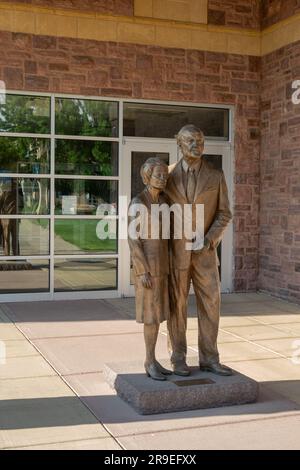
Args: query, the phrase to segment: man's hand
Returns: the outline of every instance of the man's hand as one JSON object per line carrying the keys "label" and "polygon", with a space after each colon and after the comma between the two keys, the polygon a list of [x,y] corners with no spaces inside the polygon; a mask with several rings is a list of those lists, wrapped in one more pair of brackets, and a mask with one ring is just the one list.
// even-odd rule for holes
{"label": "man's hand", "polygon": [[201,253],[210,249],[211,248],[211,244],[209,240],[206,238],[204,238],[204,242],[203,247],[199,250],[194,250],[195,253]]}
{"label": "man's hand", "polygon": [[146,273],[142,275],[141,274],[141,279],[143,287],[151,289],[153,287],[152,278],[150,273]]}
{"label": "man's hand", "polygon": [[211,244],[210,240],[208,240],[205,236],[204,241],[204,243],[203,250],[209,250],[211,248]]}

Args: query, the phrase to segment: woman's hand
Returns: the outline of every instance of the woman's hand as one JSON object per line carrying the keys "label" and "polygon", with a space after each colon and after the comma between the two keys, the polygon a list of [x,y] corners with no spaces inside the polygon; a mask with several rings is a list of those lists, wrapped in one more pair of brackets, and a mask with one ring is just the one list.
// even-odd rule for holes
{"label": "woman's hand", "polygon": [[146,273],[141,276],[141,278],[143,287],[151,289],[153,287],[152,278],[150,273]]}

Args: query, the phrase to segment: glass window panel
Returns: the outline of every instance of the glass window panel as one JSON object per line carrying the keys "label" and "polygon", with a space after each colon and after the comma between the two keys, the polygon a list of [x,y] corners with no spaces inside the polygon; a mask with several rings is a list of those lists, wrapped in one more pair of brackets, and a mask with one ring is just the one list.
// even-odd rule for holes
{"label": "glass window panel", "polygon": [[49,253],[49,220],[43,219],[0,219],[0,255],[5,256],[11,256],[48,255]]}
{"label": "glass window panel", "polygon": [[45,292],[49,291],[49,260],[39,260],[33,259],[29,260],[23,259],[25,260],[10,260],[8,261],[0,260],[0,294],[21,293]]}
{"label": "glass window panel", "polygon": [[[55,188],[56,192],[55,197],[55,208],[56,214],[69,215],[103,215],[107,213],[114,216],[117,212],[118,192],[118,181],[94,180],[72,179],[57,179],[55,183]],[[102,212],[106,208],[108,212]]]}
{"label": "glass window panel", "polygon": [[0,101],[0,132],[12,132],[29,133],[50,134],[50,97],[43,97],[5,94],[5,100]]}
{"label": "glass window panel", "polygon": [[117,259],[55,259],[54,281],[55,291],[83,291],[117,289]]}
{"label": "glass window panel", "polygon": [[[70,220],[60,219],[55,221],[55,237],[54,241],[55,249],[55,254],[70,254],[74,255],[78,254],[91,253],[97,254],[102,253],[117,253],[117,220]],[[107,235],[106,240],[101,234]]]}
{"label": "glass window panel", "polygon": [[93,141],[58,139],[56,140],[55,161],[55,170],[57,174],[97,175],[102,176],[118,176],[118,143],[113,142]]}
{"label": "glass window panel", "polygon": [[220,170],[222,170],[222,155],[217,155],[209,154],[211,155],[205,154],[203,154],[203,156],[204,160],[210,164],[213,168]]}
{"label": "glass window panel", "polygon": [[227,109],[166,105],[128,103],[124,103],[124,119],[123,123],[124,129],[124,136],[148,137],[163,138],[173,138],[184,125],[192,123],[202,129],[206,137],[217,137],[223,140],[228,140],[229,132],[229,112]]}
{"label": "glass window panel", "polygon": [[0,214],[13,215],[23,214],[34,215],[45,215],[49,214],[49,181],[47,178],[43,179],[29,178],[18,178],[2,177],[0,176]]}
{"label": "glass window panel", "polygon": [[9,137],[0,137],[0,173],[32,173],[40,174],[49,173],[50,167],[50,140],[46,139],[18,137],[19,138]]}
{"label": "glass window panel", "polygon": [[142,180],[140,173],[141,166],[145,163],[147,159],[152,158],[158,158],[169,166],[169,153],[147,152],[132,152],[131,155],[131,198],[135,197],[138,194],[143,191],[145,187]]}
{"label": "glass window panel", "polygon": [[57,98],[55,106],[55,118],[56,134],[65,135],[93,136],[118,137],[118,103],[105,101],[65,98]]}

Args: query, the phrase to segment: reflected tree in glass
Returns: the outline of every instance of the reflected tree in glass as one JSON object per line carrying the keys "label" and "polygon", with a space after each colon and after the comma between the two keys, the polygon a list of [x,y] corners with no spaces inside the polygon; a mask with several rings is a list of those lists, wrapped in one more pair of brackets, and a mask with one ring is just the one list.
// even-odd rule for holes
{"label": "reflected tree in glass", "polygon": [[87,136],[91,136],[114,137],[118,136],[118,102],[111,102],[91,100],[59,98],[56,101],[55,112],[56,134],[66,135]]}
{"label": "reflected tree in glass", "polygon": [[55,160],[55,170],[57,174],[99,175],[100,176],[114,176],[118,174],[118,144],[110,142],[77,140],[57,139],[56,141]]}
{"label": "reflected tree in glass", "polygon": [[6,97],[5,102],[0,104],[0,132],[10,132],[29,133],[50,134],[50,98],[46,97],[42,97],[19,95],[13,95],[7,94]]}
{"label": "reflected tree in glass", "polygon": [[0,169],[1,173],[32,173],[41,174],[49,172],[50,150],[50,140],[46,139],[21,137],[0,137]]}

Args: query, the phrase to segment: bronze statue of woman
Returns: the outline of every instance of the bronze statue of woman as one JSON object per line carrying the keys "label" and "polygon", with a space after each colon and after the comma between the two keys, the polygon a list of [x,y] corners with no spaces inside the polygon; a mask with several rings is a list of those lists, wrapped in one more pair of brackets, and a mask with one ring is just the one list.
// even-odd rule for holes
{"label": "bronze statue of woman", "polygon": [[[161,217],[157,218],[159,238],[151,238],[151,211],[152,205],[162,204],[166,202],[162,193],[166,186],[168,175],[168,166],[157,158],[150,158],[141,166],[141,176],[146,188],[132,200],[129,207],[129,214],[135,205],[142,205],[145,209],[146,217],[140,217],[138,232],[133,238],[129,232],[128,240],[133,264],[135,282],[136,304],[136,321],[144,324],[144,335],[146,350],[145,370],[148,376],[155,380],[166,380],[166,375],[173,373],[163,367],[156,359],[155,350],[160,323],[168,319],[169,313],[168,277],[169,271],[168,239],[162,239],[161,232]],[[135,219],[129,215],[129,224]],[[147,237],[142,236],[147,233]]]}

